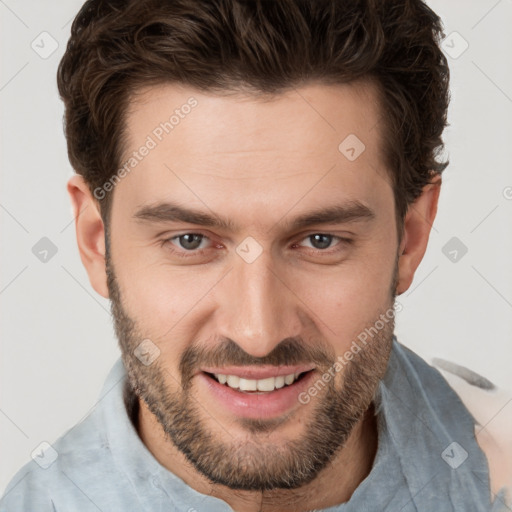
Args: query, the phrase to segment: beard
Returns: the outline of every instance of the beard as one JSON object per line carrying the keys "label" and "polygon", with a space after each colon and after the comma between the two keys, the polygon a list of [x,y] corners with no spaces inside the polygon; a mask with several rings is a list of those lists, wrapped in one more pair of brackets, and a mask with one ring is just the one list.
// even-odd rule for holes
{"label": "beard", "polygon": [[[156,418],[170,441],[196,469],[213,483],[239,490],[260,491],[298,488],[312,481],[333,459],[372,404],[380,381],[385,373],[391,349],[394,326],[394,314],[350,361],[345,361],[339,376],[343,381],[337,387],[335,378],[331,378],[314,400],[302,407],[311,408],[301,436],[278,444],[270,442],[269,434],[287,421],[297,421],[297,416],[283,416],[276,419],[239,419],[238,423],[248,432],[243,440],[229,439],[229,432],[224,428],[217,434],[208,428],[208,413],[193,395],[193,374],[204,366],[283,365],[314,363],[317,377],[313,382],[320,382],[323,374],[333,367],[336,357],[333,350],[321,343],[305,343],[301,338],[286,338],[265,357],[254,357],[242,350],[234,341],[227,339],[216,345],[191,345],[182,353],[179,363],[179,379],[163,368],[158,359],[149,366],[143,365],[135,355],[135,349],[146,337],[124,307],[107,245],[106,258],[107,280],[115,329],[131,389],[139,399],[143,400]],[[393,308],[396,286],[397,264],[394,273],[388,310]],[[360,332],[378,322],[378,316],[373,323],[362,328]]]}

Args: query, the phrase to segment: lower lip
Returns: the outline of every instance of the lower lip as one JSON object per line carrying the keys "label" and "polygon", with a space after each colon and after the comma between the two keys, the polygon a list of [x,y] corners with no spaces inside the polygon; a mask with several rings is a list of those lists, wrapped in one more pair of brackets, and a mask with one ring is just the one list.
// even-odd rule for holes
{"label": "lower lip", "polygon": [[299,401],[299,395],[307,389],[314,376],[315,371],[310,371],[299,380],[288,386],[269,392],[260,393],[256,392],[243,392],[235,390],[224,384],[221,384],[216,380],[203,372],[198,374],[199,380],[206,385],[208,390],[223,407],[226,410],[239,417],[254,419],[259,419],[274,418],[288,412],[295,407],[302,405]]}

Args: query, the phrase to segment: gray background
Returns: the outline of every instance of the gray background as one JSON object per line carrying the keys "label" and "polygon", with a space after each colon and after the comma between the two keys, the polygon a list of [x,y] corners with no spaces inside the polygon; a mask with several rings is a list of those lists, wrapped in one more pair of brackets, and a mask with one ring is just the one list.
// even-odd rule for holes
{"label": "gray background", "polygon": [[[109,302],[94,293],[78,255],[72,213],[65,186],[72,171],[67,158],[61,120],[64,109],[57,95],[55,73],[69,36],[71,22],[82,1],[55,2],[0,0],[2,65],[0,81],[2,161],[0,219],[2,229],[0,291],[2,324],[0,354],[0,494],[14,473],[42,441],[52,442],[80,419],[93,407],[107,372],[119,354],[109,314]],[[404,307],[397,320],[398,339],[429,360],[433,355],[452,360],[483,374],[502,387],[512,389],[512,137],[511,0],[435,1],[427,2],[443,18],[447,36],[445,43],[452,74],[452,100],[445,139],[450,165],[445,173],[439,208],[427,252],[409,291],[398,299]],[[58,251],[41,262],[33,252],[42,238],[47,237]]]}

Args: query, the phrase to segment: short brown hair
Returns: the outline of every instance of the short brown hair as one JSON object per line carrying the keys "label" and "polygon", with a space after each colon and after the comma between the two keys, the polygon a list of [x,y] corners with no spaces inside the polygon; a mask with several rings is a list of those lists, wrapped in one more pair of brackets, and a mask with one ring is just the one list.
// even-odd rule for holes
{"label": "short brown hair", "polygon": [[[121,164],[125,131],[125,114],[131,97],[138,88],[159,83],[182,83],[206,92],[250,90],[257,94],[273,94],[313,81],[331,84],[370,80],[377,82],[381,106],[381,131],[385,168],[390,174],[394,190],[397,224],[401,233],[407,208],[421,193],[422,188],[445,169],[448,163],[436,160],[443,147],[441,135],[447,123],[449,72],[446,58],[438,46],[443,35],[441,19],[420,0],[88,0],[75,18],[67,48],[58,69],[58,88],[65,105],[65,127],[70,163],[84,177],[92,192],[110,179]],[[111,201],[111,191],[100,203],[102,218],[108,224]]]}

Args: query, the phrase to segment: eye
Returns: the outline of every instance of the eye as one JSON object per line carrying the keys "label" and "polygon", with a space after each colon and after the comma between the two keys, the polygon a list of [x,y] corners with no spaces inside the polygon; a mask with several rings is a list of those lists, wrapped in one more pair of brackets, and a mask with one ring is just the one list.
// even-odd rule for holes
{"label": "eye", "polygon": [[184,234],[178,235],[168,239],[169,242],[174,245],[181,249],[188,251],[192,251],[205,247],[201,247],[201,243],[205,240],[209,240],[204,235],[196,233],[186,233]]}
{"label": "eye", "polygon": [[321,233],[316,233],[308,236],[303,240],[310,240],[312,249],[322,250],[322,251],[331,247],[332,242],[335,240],[350,243],[350,239],[345,239],[334,235]]}

